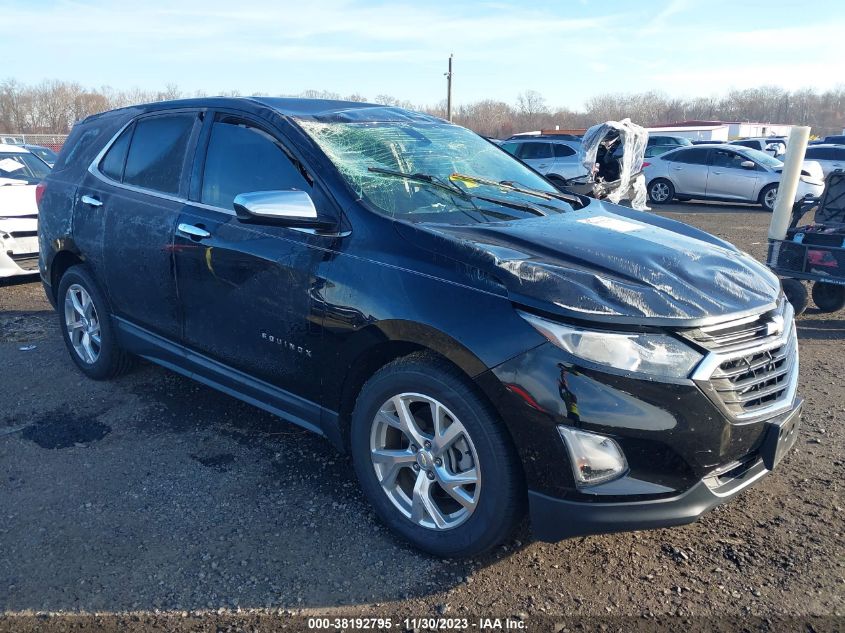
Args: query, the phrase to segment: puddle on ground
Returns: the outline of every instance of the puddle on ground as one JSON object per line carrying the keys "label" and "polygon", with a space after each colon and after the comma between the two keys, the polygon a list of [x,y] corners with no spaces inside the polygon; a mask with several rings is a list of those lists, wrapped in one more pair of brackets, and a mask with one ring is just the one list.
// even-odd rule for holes
{"label": "puddle on ground", "polygon": [[72,416],[62,413],[48,415],[26,427],[21,433],[21,437],[35,443],[42,448],[51,449],[68,448],[79,444],[83,445],[101,440],[111,431],[111,427],[98,421],[94,418],[89,416]]}

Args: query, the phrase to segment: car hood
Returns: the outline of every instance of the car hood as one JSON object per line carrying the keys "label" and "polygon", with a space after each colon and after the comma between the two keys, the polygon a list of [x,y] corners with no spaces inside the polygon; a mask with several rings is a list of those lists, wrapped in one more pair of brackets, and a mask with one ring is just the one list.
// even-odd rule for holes
{"label": "car hood", "polygon": [[31,216],[37,214],[38,210],[35,198],[36,185],[17,184],[21,182],[0,177],[0,218],[5,217]]}
{"label": "car hood", "polygon": [[418,246],[478,268],[502,283],[513,302],[570,318],[652,325],[697,326],[774,308],[780,292],[779,280],[764,265],[726,242],[680,222],[594,200],[584,209],[535,219],[467,225],[397,223],[401,235]]}

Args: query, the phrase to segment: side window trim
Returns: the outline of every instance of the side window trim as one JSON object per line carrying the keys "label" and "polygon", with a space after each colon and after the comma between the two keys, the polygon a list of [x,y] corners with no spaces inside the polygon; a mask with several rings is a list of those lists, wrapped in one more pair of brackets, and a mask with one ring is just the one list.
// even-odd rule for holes
{"label": "side window trim", "polygon": [[[188,141],[188,147],[183,160],[182,175],[179,194],[175,195],[155,190],[115,181],[101,172],[99,166],[103,158],[122,133],[131,125],[145,119],[174,114],[193,114],[202,121],[204,109],[192,108],[188,109],[180,109],[157,111],[136,116],[119,129],[96,156],[88,168],[88,172],[100,180],[116,187],[166,200],[182,203],[188,203],[187,193],[190,186],[191,174],[185,171],[190,165],[194,154],[191,150],[196,147],[199,134],[202,126],[195,123]],[[124,172],[121,178],[125,177],[125,166],[129,151],[124,159]],[[132,135],[134,139],[134,129]],[[131,148],[131,138],[129,148]]]}

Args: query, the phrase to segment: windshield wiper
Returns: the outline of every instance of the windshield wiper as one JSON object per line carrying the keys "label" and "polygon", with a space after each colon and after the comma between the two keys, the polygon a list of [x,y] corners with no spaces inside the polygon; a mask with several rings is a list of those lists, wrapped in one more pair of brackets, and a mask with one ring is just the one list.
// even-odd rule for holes
{"label": "windshield wiper", "polygon": [[541,209],[527,202],[511,201],[470,193],[451,183],[436,176],[422,173],[408,173],[376,167],[369,167],[368,172],[405,179],[417,182],[423,182],[450,192],[457,195],[466,200],[477,199],[507,207],[530,212],[540,216],[547,215]]}
{"label": "windshield wiper", "polygon": [[575,196],[558,192],[544,191],[528,187],[514,181],[497,181],[485,178],[458,173],[454,173],[450,176],[450,180],[461,181],[476,184],[481,184],[513,191],[542,198],[546,200],[557,199],[571,204],[576,203],[580,204],[580,200]]}
{"label": "windshield wiper", "polygon": [[466,192],[457,186],[432,175],[421,173],[408,173],[377,167],[368,167],[368,171],[372,173],[400,178],[418,182],[423,182],[450,192],[459,196],[465,199],[471,198],[471,194]]}

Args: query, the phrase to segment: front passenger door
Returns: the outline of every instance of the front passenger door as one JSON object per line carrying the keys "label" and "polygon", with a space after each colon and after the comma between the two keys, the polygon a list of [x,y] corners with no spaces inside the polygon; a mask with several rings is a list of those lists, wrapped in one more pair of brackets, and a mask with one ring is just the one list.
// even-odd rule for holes
{"label": "front passenger door", "polygon": [[742,168],[742,163],[751,160],[746,157],[731,150],[719,149],[712,150],[707,182],[706,196],[749,201],[753,200],[759,173],[756,167],[752,168]]}
{"label": "front passenger door", "polygon": [[178,219],[175,243],[175,264],[178,294],[183,316],[185,345],[213,360],[286,391],[318,403],[320,396],[319,376],[321,321],[313,312],[312,291],[319,286],[324,263],[330,260],[328,248],[336,237],[271,224],[245,224],[234,217],[233,200],[239,193],[295,189],[309,192],[322,216],[333,215],[327,200],[270,129],[241,115],[217,113],[204,132],[208,144],[194,171],[197,184],[191,201]]}

